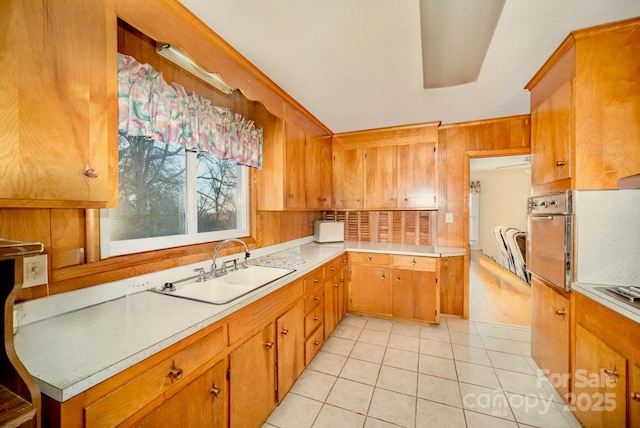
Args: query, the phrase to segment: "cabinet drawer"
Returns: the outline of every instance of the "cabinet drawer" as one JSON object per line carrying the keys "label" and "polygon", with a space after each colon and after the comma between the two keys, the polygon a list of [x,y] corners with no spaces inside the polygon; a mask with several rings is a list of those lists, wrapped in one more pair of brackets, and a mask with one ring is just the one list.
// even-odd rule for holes
{"label": "cabinet drawer", "polygon": [[437,258],[431,257],[422,257],[403,255],[391,255],[392,259],[391,263],[396,267],[400,267],[404,269],[415,269],[417,270],[435,272],[436,270]]}
{"label": "cabinet drawer", "polygon": [[341,267],[340,259],[336,259],[324,266],[324,276],[325,280],[330,278],[339,272]]}
{"label": "cabinet drawer", "polygon": [[318,288],[305,298],[304,309],[305,314],[307,314],[322,304],[324,300],[323,293],[323,287],[318,285]]}
{"label": "cabinet drawer", "polygon": [[309,337],[314,330],[323,324],[324,308],[323,304],[316,308],[305,316],[304,329],[305,327],[305,337]]}
{"label": "cabinet drawer", "polygon": [[179,351],[120,387],[114,390],[89,406],[85,410],[85,421],[87,427],[111,427],[119,424],[169,389],[185,381],[193,372],[225,348],[224,327],[220,327],[213,332],[189,346]]}
{"label": "cabinet drawer", "polygon": [[314,271],[308,275],[304,279],[304,293],[309,293],[321,284],[323,283],[324,279],[324,268],[319,268]]}
{"label": "cabinet drawer", "polygon": [[305,345],[305,365],[308,365],[313,358],[321,348],[324,342],[324,328],[318,328],[314,334],[306,340]]}
{"label": "cabinet drawer", "polygon": [[390,254],[370,253],[351,253],[350,258],[352,263],[362,264],[369,265],[388,265],[390,262]]}

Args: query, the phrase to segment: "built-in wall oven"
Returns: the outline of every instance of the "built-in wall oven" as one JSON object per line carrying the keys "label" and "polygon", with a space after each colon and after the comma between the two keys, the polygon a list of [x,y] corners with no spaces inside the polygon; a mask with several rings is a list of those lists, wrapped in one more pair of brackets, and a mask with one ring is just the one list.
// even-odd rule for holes
{"label": "built-in wall oven", "polygon": [[552,193],[528,198],[526,253],[526,265],[529,272],[542,278],[554,286],[567,291],[571,289],[572,273],[573,220],[572,203],[572,190],[562,192]]}

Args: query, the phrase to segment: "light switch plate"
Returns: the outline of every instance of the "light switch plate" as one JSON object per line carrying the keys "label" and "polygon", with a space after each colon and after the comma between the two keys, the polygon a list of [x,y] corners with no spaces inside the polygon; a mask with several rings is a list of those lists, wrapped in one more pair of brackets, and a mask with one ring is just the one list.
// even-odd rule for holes
{"label": "light switch plate", "polygon": [[23,281],[22,288],[25,288],[40,285],[48,284],[47,254],[41,254],[35,256],[25,257],[23,261]]}
{"label": "light switch plate", "polygon": [[453,213],[451,212],[446,212],[445,215],[445,223],[447,223],[448,224],[453,223]]}

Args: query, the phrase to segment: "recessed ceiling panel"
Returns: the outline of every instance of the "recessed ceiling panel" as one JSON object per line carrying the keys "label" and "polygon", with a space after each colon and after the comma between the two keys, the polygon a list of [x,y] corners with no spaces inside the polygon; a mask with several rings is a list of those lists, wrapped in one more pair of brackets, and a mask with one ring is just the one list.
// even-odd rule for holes
{"label": "recessed ceiling panel", "polygon": [[473,82],[477,79],[500,16],[505,0],[420,0],[421,33],[424,85],[424,89],[451,87]]}

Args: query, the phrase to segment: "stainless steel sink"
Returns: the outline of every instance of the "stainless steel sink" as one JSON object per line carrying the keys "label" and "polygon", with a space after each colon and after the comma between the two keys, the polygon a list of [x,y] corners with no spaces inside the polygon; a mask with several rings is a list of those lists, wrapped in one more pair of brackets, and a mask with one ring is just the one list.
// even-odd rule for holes
{"label": "stainless steel sink", "polygon": [[219,305],[229,303],[247,294],[294,272],[296,270],[281,268],[257,266],[251,266],[246,269],[240,269],[227,273],[226,275],[199,282],[194,278],[190,280],[182,282],[172,287],[161,287],[150,290],[152,291],[172,296]]}

